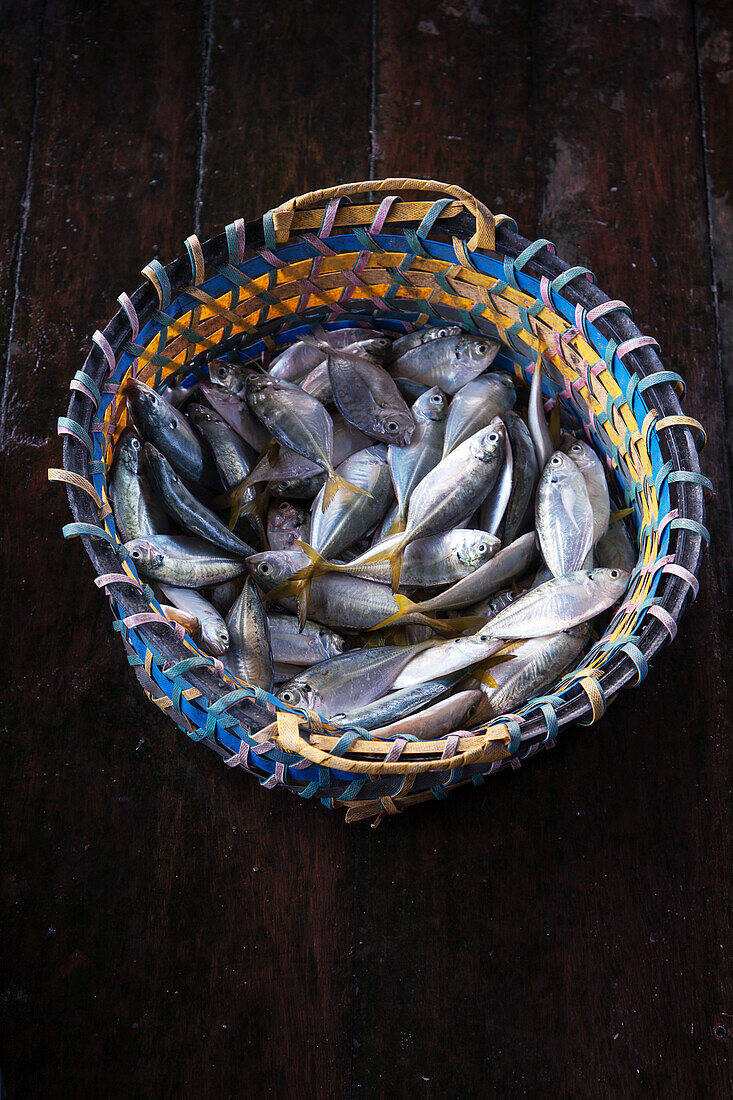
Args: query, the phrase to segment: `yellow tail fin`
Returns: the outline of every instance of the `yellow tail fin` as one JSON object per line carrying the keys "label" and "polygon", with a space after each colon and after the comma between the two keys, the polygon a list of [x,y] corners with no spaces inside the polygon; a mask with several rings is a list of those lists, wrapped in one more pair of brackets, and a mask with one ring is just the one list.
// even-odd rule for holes
{"label": "yellow tail fin", "polygon": [[400,594],[395,594],[394,599],[398,607],[398,611],[375,625],[371,630],[380,630],[400,621],[407,615],[413,612],[419,612],[419,605],[407,597]]}
{"label": "yellow tail fin", "polygon": [[387,533],[387,537],[403,532],[405,530],[406,522],[406,518],[398,513],[389,529]]}
{"label": "yellow tail fin", "polygon": [[331,470],[328,474],[328,478],[326,482],[321,509],[324,512],[340,489],[349,490],[361,495],[372,496],[368,491],[357,486],[338,475],[335,471]]}

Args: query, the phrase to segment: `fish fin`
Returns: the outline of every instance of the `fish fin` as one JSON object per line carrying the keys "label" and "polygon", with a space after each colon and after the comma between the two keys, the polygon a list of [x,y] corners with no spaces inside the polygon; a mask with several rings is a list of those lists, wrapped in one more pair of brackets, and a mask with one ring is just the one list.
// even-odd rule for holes
{"label": "fish fin", "polygon": [[299,589],[297,595],[298,618],[300,631],[302,632],[306,624],[311,582],[310,577],[306,580],[299,582]]}
{"label": "fish fin", "polygon": [[324,513],[339,490],[344,489],[363,495],[371,497],[372,494],[343,478],[334,471],[328,473],[321,509]]}
{"label": "fish fin", "polygon": [[277,601],[277,600],[299,595],[300,582],[291,577],[277,585],[267,592],[262,595],[263,602]]}
{"label": "fish fin", "polygon": [[419,605],[407,597],[398,593],[394,593],[394,599],[398,608],[397,612],[378,623],[372,629],[372,631],[381,630],[399,621],[410,613],[419,611]]}
{"label": "fish fin", "polygon": [[475,633],[486,621],[484,616],[469,616],[441,619],[425,615],[417,614],[413,621],[427,626],[444,636],[451,637],[457,637],[466,631],[470,630]]}
{"label": "fish fin", "polygon": [[387,532],[387,537],[403,532],[405,530],[406,522],[406,518],[398,514]]}
{"label": "fish fin", "polygon": [[609,525],[623,519],[634,512],[632,507],[617,510],[610,513]]}

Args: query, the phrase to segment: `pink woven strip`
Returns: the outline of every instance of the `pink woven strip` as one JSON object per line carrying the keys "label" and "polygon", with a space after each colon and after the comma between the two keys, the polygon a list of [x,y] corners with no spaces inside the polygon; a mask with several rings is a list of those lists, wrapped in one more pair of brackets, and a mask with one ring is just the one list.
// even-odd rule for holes
{"label": "pink woven strip", "polygon": [[129,296],[123,291],[118,297],[118,301],[126,313],[131,325],[131,341],[135,342],[139,333],[140,329],[139,319],[135,308]]}
{"label": "pink woven strip", "polygon": [[335,254],[334,250],[313,233],[307,232],[301,233],[301,239],[308,243],[324,256],[334,256]]}
{"label": "pink woven strip", "polygon": [[246,767],[249,755],[250,747],[244,740],[240,740],[239,751],[227,759],[224,760],[224,764],[229,767],[241,766]]}
{"label": "pink woven strip", "polygon": [[329,199],[324,216],[322,226],[318,235],[322,239],[327,238],[330,234],[333,227],[338,209],[341,202],[341,197]]}
{"label": "pink woven strip", "polygon": [[246,236],[245,223],[243,218],[239,218],[234,221],[234,227],[237,238],[238,246],[238,259],[240,263],[243,261],[246,248]]}
{"label": "pink woven strip", "polygon": [[674,561],[674,555],[667,555],[648,563],[639,569],[637,573],[637,576],[647,575],[652,576],[666,565]]}
{"label": "pink woven strip", "polygon": [[445,740],[445,746],[441,756],[441,760],[449,758],[455,755],[456,749],[460,739],[459,735],[456,732],[447,736]]}
{"label": "pink woven strip", "polygon": [[124,625],[129,629],[148,623],[156,622],[161,623],[170,627],[179,641],[183,640],[186,633],[184,627],[178,623],[174,623],[166,618],[154,612],[142,612],[133,615],[127,616],[123,619]]}
{"label": "pink woven strip", "polygon": [[369,234],[379,234],[384,226],[387,216],[392,206],[396,200],[398,196],[386,196],[381,202],[373,221],[369,229]]}
{"label": "pink woven strip", "polygon": [[670,563],[663,568],[662,573],[673,574],[677,576],[688,583],[693,593],[693,599],[697,597],[699,590],[699,582],[693,573],[677,563]]}
{"label": "pink woven strip", "polygon": [[84,396],[88,397],[94,406],[95,410],[98,407],[96,398],[92,392],[81,382],[76,379],[72,379],[69,384],[69,389],[82,393]]}
{"label": "pink woven strip", "polygon": [[116,363],[113,351],[111,346],[102,332],[96,329],[92,337],[93,342],[101,349],[105,356],[109,366],[110,372],[114,371]]}
{"label": "pink woven strip", "polygon": [[95,578],[94,582],[97,587],[103,588],[112,583],[124,583],[129,584],[141,591],[143,586],[133,578],[124,573],[108,573]]}
{"label": "pink woven strip", "polygon": [[629,308],[622,300],[613,300],[594,307],[586,313],[586,320],[593,323],[599,318],[607,314],[620,308],[627,309]]}
{"label": "pink woven strip", "polygon": [[400,737],[396,737],[387,755],[385,756],[384,761],[386,763],[397,761],[400,757],[407,743],[408,743],[406,739]]}
{"label": "pink woven strip", "polygon": [[258,250],[259,255],[274,267],[279,269],[287,265],[286,263],[269,250],[265,248],[262,248]]}
{"label": "pink woven strip", "polygon": [[666,528],[674,519],[678,518],[679,514],[678,509],[673,509],[665,514],[659,522],[657,528],[658,533],[660,536]]}
{"label": "pink woven strip", "polygon": [[223,678],[225,673],[225,669],[223,663],[217,658],[212,658],[212,666],[216,674],[222,678]]}
{"label": "pink woven strip", "polygon": [[284,775],[285,765],[281,762],[277,762],[275,766],[275,773],[266,780],[262,785],[265,789],[271,789],[280,785],[284,785]]}
{"label": "pink woven strip", "polygon": [[621,358],[628,353],[639,348],[647,346],[653,346],[659,349],[659,345],[655,338],[648,336],[639,336],[628,340],[619,345],[616,351],[616,355]]}
{"label": "pink woven strip", "polygon": [[118,392],[120,383],[114,382],[105,383],[102,388],[102,393],[110,394],[114,394]]}
{"label": "pink woven strip", "polygon": [[553,304],[549,296],[550,279],[542,275],[540,283],[540,292],[542,300],[545,305],[549,310],[553,310],[554,308]]}
{"label": "pink woven strip", "polygon": [[575,327],[578,332],[582,334],[583,330],[584,310],[580,303],[577,303],[575,309]]}
{"label": "pink woven strip", "polygon": [[648,609],[649,614],[652,614],[665,626],[669,633],[671,642],[676,637],[677,629],[677,623],[671,614],[664,608],[658,605],[651,605]]}
{"label": "pink woven strip", "polygon": [[84,439],[71,429],[64,426],[57,426],[57,433],[59,436],[64,435],[68,435],[76,439],[86,449],[87,445]]}

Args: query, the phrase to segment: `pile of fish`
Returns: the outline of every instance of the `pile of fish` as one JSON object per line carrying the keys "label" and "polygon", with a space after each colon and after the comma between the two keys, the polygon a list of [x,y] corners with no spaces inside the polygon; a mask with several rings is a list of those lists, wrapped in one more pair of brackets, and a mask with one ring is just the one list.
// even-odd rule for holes
{"label": "pile of fish", "polygon": [[118,533],[139,573],[152,585],[165,616],[182,625],[203,651],[219,658],[233,676],[344,725],[365,728],[382,737],[411,734],[428,739],[515,710],[552,684],[589,644],[594,619],[620,601],[636,557],[623,521],[613,518],[604,466],[595,451],[554,415],[548,427],[541,392],[541,361],[521,399],[508,372],[491,368],[500,344],[449,325],[422,329],[393,339],[373,329],[317,330],[291,344],[269,363],[214,360],[206,381],[160,394],[136,379],[125,383],[127,420],[117,444],[108,487]]}

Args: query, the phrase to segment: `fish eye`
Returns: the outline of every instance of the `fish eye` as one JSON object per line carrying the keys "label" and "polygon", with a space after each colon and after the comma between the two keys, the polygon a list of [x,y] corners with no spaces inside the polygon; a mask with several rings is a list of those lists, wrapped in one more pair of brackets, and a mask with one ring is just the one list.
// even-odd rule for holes
{"label": "fish eye", "polygon": [[488,350],[488,346],[482,343],[477,345],[476,346],[476,351],[480,354],[485,354]]}
{"label": "fish eye", "polygon": [[486,544],[482,542],[478,544],[477,548],[477,552],[481,554],[485,553],[487,549],[487,548]]}
{"label": "fish eye", "polygon": [[488,436],[488,440],[493,443],[493,442],[497,442],[499,438],[498,433],[494,432],[493,432]]}
{"label": "fish eye", "polygon": [[132,437],[130,444],[134,450],[140,450],[140,441],[136,437]]}
{"label": "fish eye", "polygon": [[177,421],[173,418],[171,418],[169,422],[169,428],[174,431],[177,427]]}
{"label": "fish eye", "polygon": [[277,483],[278,489],[284,491],[288,489],[290,483],[287,481],[282,481]]}
{"label": "fish eye", "polygon": [[288,704],[293,704],[297,701],[295,692],[288,689],[280,693],[280,699],[284,702]]}
{"label": "fish eye", "polygon": [[490,635],[483,635],[483,634],[479,636],[479,641],[484,642],[490,640]]}
{"label": "fish eye", "polygon": [[619,576],[619,571],[613,568],[610,572],[610,577],[615,578]]}
{"label": "fish eye", "polygon": [[439,394],[435,394],[431,396],[430,400],[433,404],[440,405],[443,403],[443,397]]}
{"label": "fish eye", "polygon": [[557,466],[562,465],[562,458],[556,454],[550,460],[552,465]]}
{"label": "fish eye", "polygon": [[578,444],[574,444],[571,448],[571,453],[579,454],[582,453],[582,449]]}
{"label": "fish eye", "polygon": [[289,503],[285,501],[284,501],[279,505],[278,510],[282,512],[283,512],[287,511],[289,507]]}
{"label": "fish eye", "polygon": [[140,549],[136,549],[131,551],[131,555],[133,559],[138,560],[140,559],[142,555]]}
{"label": "fish eye", "polygon": [[218,367],[216,372],[218,377],[224,379],[227,375],[227,368],[223,366]]}
{"label": "fish eye", "polygon": [[262,575],[267,575],[271,570],[270,564],[266,561],[262,561],[258,566],[258,572]]}
{"label": "fish eye", "polygon": [[389,421],[386,426],[388,431],[393,432],[397,432],[399,425],[394,421]]}

